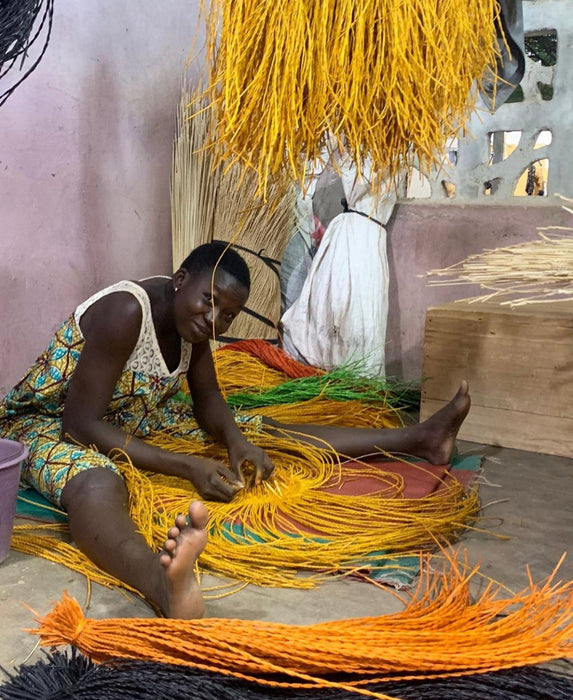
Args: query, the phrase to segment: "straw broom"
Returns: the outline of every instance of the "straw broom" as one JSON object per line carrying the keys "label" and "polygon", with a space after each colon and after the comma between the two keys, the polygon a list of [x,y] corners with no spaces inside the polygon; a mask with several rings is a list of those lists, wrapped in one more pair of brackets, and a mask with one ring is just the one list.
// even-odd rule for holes
{"label": "straw broom", "polygon": [[[294,218],[294,189],[271,188],[273,204],[265,204],[257,193],[256,175],[252,172],[243,170],[238,165],[228,168],[216,164],[214,154],[205,147],[214,128],[212,112],[205,109],[205,101],[184,84],[177,114],[177,133],[174,146],[171,190],[173,263],[175,269],[194,247],[212,240],[223,240],[241,245],[239,251],[245,258],[251,272],[251,293],[247,307],[270,321],[269,325],[243,312],[233,324],[229,332],[239,338],[255,338],[276,339],[278,335],[276,327],[280,316],[280,282],[277,274],[285,248],[292,233]],[[262,260],[258,253],[277,262],[274,270]]]}
{"label": "straw broom", "polygon": [[[483,251],[447,268],[431,270],[425,275],[430,278],[428,283],[433,286],[469,284],[478,284],[489,293],[464,301],[486,301],[502,299],[501,305],[518,306],[551,302],[570,301],[573,297],[573,227],[549,226],[538,228],[538,240],[523,244]],[[564,210],[573,214],[573,209],[563,205]],[[567,203],[573,201],[561,196]]]}

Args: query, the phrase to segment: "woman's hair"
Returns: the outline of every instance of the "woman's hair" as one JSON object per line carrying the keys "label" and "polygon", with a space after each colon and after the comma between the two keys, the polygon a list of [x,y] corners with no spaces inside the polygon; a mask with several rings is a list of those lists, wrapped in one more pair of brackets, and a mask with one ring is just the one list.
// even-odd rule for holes
{"label": "woman's hair", "polygon": [[250,290],[250,276],[249,269],[244,259],[224,241],[212,241],[212,242],[201,245],[194,249],[181,264],[181,267],[191,273],[199,273],[207,270],[211,271],[215,268],[223,270],[233,277],[248,290]]}

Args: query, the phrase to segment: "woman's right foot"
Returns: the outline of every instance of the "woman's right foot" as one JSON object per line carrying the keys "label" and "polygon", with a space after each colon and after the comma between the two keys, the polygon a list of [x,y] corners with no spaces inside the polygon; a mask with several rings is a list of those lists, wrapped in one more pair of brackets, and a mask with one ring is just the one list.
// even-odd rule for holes
{"label": "woman's right foot", "polygon": [[204,605],[200,588],[195,572],[195,563],[207,543],[207,532],[208,510],[202,502],[194,501],[189,505],[188,516],[180,515],[175,519],[175,526],[170,529],[159,561],[164,570],[163,575],[163,602],[160,606],[166,617],[182,619],[201,618],[204,613]]}
{"label": "woman's right foot", "polygon": [[455,397],[446,405],[425,421],[417,426],[419,433],[417,441],[420,447],[413,454],[425,459],[434,465],[445,465],[450,463],[454,448],[457,434],[470,409],[471,401],[467,381],[463,380]]}

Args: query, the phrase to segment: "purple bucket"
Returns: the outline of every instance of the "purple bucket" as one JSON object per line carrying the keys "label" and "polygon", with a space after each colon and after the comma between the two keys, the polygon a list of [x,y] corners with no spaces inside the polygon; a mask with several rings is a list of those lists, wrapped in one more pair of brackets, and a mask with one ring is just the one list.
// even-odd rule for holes
{"label": "purple bucket", "polygon": [[20,475],[21,464],[28,454],[26,446],[19,442],[0,438],[0,564],[4,561],[8,555],[10,548]]}

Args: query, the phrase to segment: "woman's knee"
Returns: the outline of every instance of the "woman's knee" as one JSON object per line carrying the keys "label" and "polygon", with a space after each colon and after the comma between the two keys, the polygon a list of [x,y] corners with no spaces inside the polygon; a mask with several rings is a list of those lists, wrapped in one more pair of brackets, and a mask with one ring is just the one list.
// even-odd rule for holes
{"label": "woman's knee", "polygon": [[113,501],[123,505],[128,503],[128,493],[123,479],[118,473],[104,467],[94,467],[79,472],[70,479],[62,490],[61,499],[62,506],[68,511],[73,506],[77,507],[82,504],[88,504],[94,500],[100,503],[109,503]]}

